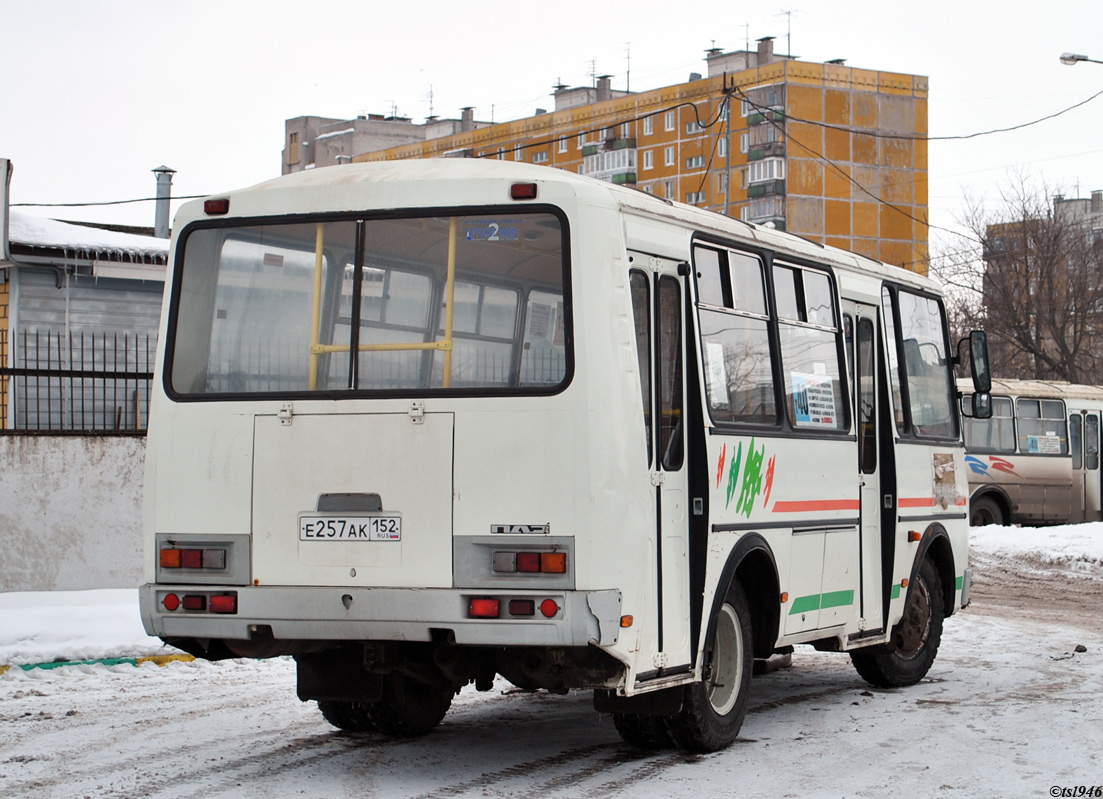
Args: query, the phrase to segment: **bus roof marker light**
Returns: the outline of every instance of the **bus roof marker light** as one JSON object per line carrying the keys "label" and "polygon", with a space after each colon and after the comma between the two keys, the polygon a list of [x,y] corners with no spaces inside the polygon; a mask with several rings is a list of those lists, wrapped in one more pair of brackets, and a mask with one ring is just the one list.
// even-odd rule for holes
{"label": "bus roof marker light", "polygon": [[518,183],[511,185],[511,198],[515,200],[532,200],[536,198],[537,194],[537,183]]}
{"label": "bus roof marker light", "polygon": [[217,199],[208,199],[204,201],[204,212],[208,215],[224,215],[228,213],[230,202],[228,198],[219,198]]}

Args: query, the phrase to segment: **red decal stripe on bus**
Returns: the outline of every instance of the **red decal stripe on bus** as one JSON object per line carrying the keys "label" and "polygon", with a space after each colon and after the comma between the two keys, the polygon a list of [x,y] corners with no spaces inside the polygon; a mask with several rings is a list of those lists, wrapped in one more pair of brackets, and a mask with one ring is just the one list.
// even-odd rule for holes
{"label": "red decal stripe on bus", "polygon": [[777,501],[771,511],[784,513],[816,511],[847,510],[860,511],[860,501],[856,499],[846,500],[816,500],[794,501]]}
{"label": "red decal stripe on bus", "polygon": [[903,508],[908,507],[934,507],[936,503],[933,497],[910,498],[901,497],[898,502],[899,507]]}

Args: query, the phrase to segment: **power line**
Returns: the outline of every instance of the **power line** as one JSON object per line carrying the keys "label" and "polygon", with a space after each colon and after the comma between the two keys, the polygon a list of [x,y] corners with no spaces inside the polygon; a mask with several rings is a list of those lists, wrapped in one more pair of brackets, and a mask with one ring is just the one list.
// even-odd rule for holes
{"label": "power line", "polygon": [[[59,203],[30,203],[26,202],[18,203],[9,203],[10,207],[78,207],[111,206],[155,201],[162,198],[153,197],[151,198],[144,198],[124,200],[97,202]],[[181,200],[200,199],[211,195],[204,194],[199,195],[190,195],[172,196],[168,198],[170,201]]]}

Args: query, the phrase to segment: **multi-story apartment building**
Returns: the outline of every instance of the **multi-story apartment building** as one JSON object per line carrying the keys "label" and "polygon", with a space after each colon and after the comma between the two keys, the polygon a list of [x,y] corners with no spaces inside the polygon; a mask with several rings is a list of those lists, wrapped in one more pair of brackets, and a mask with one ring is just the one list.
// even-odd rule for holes
{"label": "multi-story apartment building", "polygon": [[[594,87],[555,87],[553,111],[502,123],[476,123],[468,108],[464,120],[432,120],[423,126],[396,120],[389,130],[410,135],[410,142],[358,149],[351,161],[463,156],[523,161],[571,170],[800,235],[920,272],[927,271],[927,82],[926,77],[853,68],[838,62],[811,63],[774,53],[772,37],[760,40],[756,51],[708,52],[707,75],[691,74],[689,82],[641,92],[615,91],[610,77],[599,77]],[[347,123],[337,121],[326,128],[334,133]],[[290,171],[285,151],[284,170]]]}

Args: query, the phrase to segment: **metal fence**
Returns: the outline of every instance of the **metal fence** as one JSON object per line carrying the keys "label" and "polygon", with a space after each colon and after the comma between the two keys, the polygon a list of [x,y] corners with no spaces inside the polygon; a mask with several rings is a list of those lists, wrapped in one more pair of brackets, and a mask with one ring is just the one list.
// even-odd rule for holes
{"label": "metal fence", "polygon": [[150,392],[157,336],[107,332],[24,331],[0,330],[0,417],[8,430],[75,432],[81,431],[115,433],[144,431],[147,427]]}

